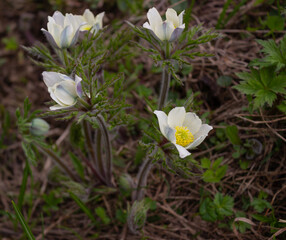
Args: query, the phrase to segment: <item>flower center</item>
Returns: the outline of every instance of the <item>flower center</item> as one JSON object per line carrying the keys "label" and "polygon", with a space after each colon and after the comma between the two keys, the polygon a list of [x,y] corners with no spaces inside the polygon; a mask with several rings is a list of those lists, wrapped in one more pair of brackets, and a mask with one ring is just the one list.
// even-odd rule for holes
{"label": "flower center", "polygon": [[175,136],[176,140],[176,144],[180,145],[184,147],[188,145],[194,141],[194,137],[192,133],[186,128],[188,127],[181,127],[177,126],[176,128],[175,126],[176,131]]}

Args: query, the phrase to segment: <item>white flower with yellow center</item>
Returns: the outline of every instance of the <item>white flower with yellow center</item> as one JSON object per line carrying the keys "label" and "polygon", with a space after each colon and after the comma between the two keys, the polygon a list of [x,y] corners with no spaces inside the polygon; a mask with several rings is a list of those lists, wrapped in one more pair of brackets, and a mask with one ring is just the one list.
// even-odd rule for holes
{"label": "white flower with yellow center", "polygon": [[208,135],[209,131],[213,129],[210,125],[206,124],[202,124],[201,119],[194,113],[190,112],[186,112],[184,107],[176,107],[169,112],[168,116],[162,111],[157,111],[159,110],[154,111],[158,119],[160,130],[164,136],[172,143],[174,144],[178,151],[181,158],[188,156],[191,154],[187,149],[192,149],[196,147],[203,142]]}
{"label": "white flower with yellow center", "polygon": [[46,37],[49,42],[53,47],[63,49],[63,48],[67,48],[73,46],[76,42],[78,38],[80,27],[85,24],[84,20],[82,17],[71,15],[73,14],[67,14],[64,16],[61,12],[57,11],[56,11],[51,18],[49,15],[48,19],[47,30],[42,28],[41,30],[42,30]]}
{"label": "white flower with yellow center", "polygon": [[89,9],[86,9],[83,15],[82,16],[84,22],[86,22],[86,24],[81,27],[80,30],[82,31],[89,30],[93,33],[97,33],[99,29],[102,29],[103,25],[103,18],[105,13],[103,12],[95,16],[94,15]]}
{"label": "white flower with yellow center", "polygon": [[82,96],[82,92],[81,83],[82,79],[76,75],[75,76],[75,80],[72,79],[66,75],[60,73],[54,72],[46,72],[46,71],[42,73],[44,82],[48,88],[48,92],[49,92],[51,97],[57,104],[49,108],[52,110],[56,110],[70,107],[76,104],[77,100],[77,98]]}
{"label": "white flower with yellow center", "polygon": [[183,22],[183,17],[184,11],[182,11],[178,16],[176,11],[172,8],[168,8],[166,12],[166,19],[167,20],[163,21],[159,13],[155,7],[152,8],[148,10],[147,17],[149,22],[144,22],[143,27],[151,30],[159,39],[163,41],[165,40],[170,41],[170,42],[175,40],[180,36],[183,31],[185,27],[185,25]]}

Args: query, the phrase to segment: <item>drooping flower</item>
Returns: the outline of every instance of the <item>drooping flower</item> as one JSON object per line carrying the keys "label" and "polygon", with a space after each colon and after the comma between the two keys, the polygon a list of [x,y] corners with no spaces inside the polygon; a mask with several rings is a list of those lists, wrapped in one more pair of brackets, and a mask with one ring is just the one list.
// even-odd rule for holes
{"label": "drooping flower", "polygon": [[182,11],[178,16],[176,11],[172,8],[168,8],[166,12],[166,19],[167,20],[163,21],[159,13],[155,7],[152,8],[148,10],[147,17],[149,22],[144,22],[143,27],[151,30],[159,39],[163,41],[165,40],[170,41],[170,42],[175,40],[180,36],[183,31],[185,27],[185,25],[183,22],[183,17],[184,11]]}
{"label": "drooping flower", "polygon": [[86,30],[90,30],[93,33],[97,33],[99,29],[102,29],[103,25],[103,18],[105,13],[103,12],[95,16],[94,15],[89,9],[86,9],[83,15],[82,15],[84,23],[85,21],[86,23],[79,29],[82,31]]}
{"label": "drooping flower", "polygon": [[85,24],[84,20],[82,17],[71,15],[73,14],[67,14],[64,16],[61,12],[57,11],[56,11],[51,18],[49,15],[48,19],[47,30],[42,28],[41,30],[42,30],[46,37],[49,42],[53,47],[63,49],[63,48],[67,48],[73,46],[76,42],[78,38],[80,28]]}
{"label": "drooping flower", "polygon": [[163,136],[167,138],[170,142],[174,144],[178,151],[181,158],[188,156],[191,154],[187,149],[192,149],[196,147],[203,142],[208,135],[209,131],[213,129],[210,125],[206,124],[202,124],[201,119],[194,113],[190,112],[186,112],[184,107],[176,107],[169,112],[168,116],[162,111],[157,111],[159,110],[154,111],[158,119],[160,130],[162,132]]}
{"label": "drooping flower", "polygon": [[48,92],[49,92],[51,97],[57,104],[53,106],[50,107],[51,110],[56,110],[70,107],[76,104],[77,100],[78,97],[82,97],[82,92],[81,83],[82,79],[79,76],[75,75],[75,80],[72,79],[66,75],[60,73],[54,72],[46,72],[46,71],[42,73],[44,82],[48,88]]}

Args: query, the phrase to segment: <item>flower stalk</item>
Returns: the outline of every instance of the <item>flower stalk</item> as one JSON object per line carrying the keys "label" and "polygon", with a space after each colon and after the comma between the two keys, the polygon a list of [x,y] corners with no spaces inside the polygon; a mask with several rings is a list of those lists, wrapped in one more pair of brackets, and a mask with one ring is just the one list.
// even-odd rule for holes
{"label": "flower stalk", "polygon": [[[168,93],[170,85],[171,75],[168,70],[168,66],[164,66],[162,72],[162,76],[160,93],[158,105],[158,109],[160,110],[164,107],[168,97]],[[169,59],[170,53],[170,43],[167,41],[165,41],[166,45],[164,54],[165,60]]]}
{"label": "flower stalk", "polygon": [[[104,116],[98,115],[96,118],[97,122],[98,122],[101,134],[102,134],[104,147],[105,151],[105,157],[106,161],[104,165],[105,165],[105,169],[107,185],[110,186],[112,186],[111,180],[112,168],[112,152],[110,138],[106,123],[103,117]],[[101,152],[102,154],[102,151]]]}
{"label": "flower stalk", "polygon": [[36,145],[40,151],[50,157],[55,160],[58,165],[66,172],[73,181],[77,182],[78,180],[78,179],[72,172],[65,164],[54,152],[47,148],[40,146],[42,145],[37,144]]}
{"label": "flower stalk", "polygon": [[145,193],[145,189],[147,182],[147,178],[153,165],[153,157],[154,155],[157,151],[157,145],[152,152],[147,156],[138,173],[137,176],[138,181],[137,184],[135,192],[134,192],[132,197],[133,201],[140,200],[142,200],[144,197]]}

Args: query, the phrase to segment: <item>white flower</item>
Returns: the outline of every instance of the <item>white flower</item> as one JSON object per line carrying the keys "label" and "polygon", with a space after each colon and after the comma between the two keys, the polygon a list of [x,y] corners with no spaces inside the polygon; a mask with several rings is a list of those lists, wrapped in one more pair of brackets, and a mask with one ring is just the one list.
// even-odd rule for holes
{"label": "white flower", "polygon": [[93,33],[97,33],[97,31],[103,27],[103,18],[105,13],[103,12],[99,14],[95,17],[93,13],[88,9],[87,8],[82,16],[83,18],[84,23],[85,22],[87,23],[83,26],[82,26],[80,30],[82,31],[86,30],[90,30]]}
{"label": "white flower", "polygon": [[71,14],[67,14],[64,16],[61,12],[57,11],[56,11],[51,18],[49,15],[48,19],[47,30],[42,28],[43,29],[41,29],[52,46],[60,49],[67,48],[74,45],[76,42],[78,38],[80,27],[85,24],[86,24],[83,18],[79,16],[75,16]]}
{"label": "white flower", "polygon": [[187,149],[192,149],[196,147],[203,142],[203,140],[208,136],[209,131],[213,129],[210,125],[206,124],[202,124],[201,120],[195,113],[189,112],[187,114],[184,107],[176,107],[169,112],[168,116],[162,111],[157,111],[159,110],[154,111],[158,119],[160,130],[164,136],[172,143],[174,144],[178,151],[181,158],[188,156],[191,154]]}
{"label": "white flower", "polygon": [[48,88],[48,92],[49,92],[51,97],[57,104],[49,108],[53,110],[61,109],[73,106],[77,102],[77,98],[82,96],[81,81],[83,80],[75,74],[75,80],[74,80],[67,76],[63,74],[55,72],[46,72],[46,71],[42,73],[44,82]]}
{"label": "white flower", "polygon": [[143,27],[149,29],[161,40],[173,41],[177,39],[181,34],[185,28],[185,24],[183,22],[183,17],[184,11],[181,12],[178,17],[176,10],[172,9],[173,8],[168,8],[166,12],[166,19],[167,20],[163,21],[159,13],[155,7],[152,8],[148,10],[147,17],[150,23],[146,22],[143,25]]}

